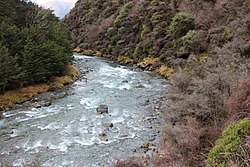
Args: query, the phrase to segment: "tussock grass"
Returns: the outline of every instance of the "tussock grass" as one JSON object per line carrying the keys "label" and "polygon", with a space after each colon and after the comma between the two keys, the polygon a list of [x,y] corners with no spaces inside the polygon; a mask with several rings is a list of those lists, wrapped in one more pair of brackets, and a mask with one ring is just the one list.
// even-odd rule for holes
{"label": "tussock grass", "polygon": [[165,65],[163,65],[158,69],[155,71],[157,72],[162,76],[166,78],[170,77],[172,73],[173,74],[174,73],[174,69],[169,67]]}
{"label": "tussock grass", "polygon": [[96,56],[101,57],[102,55],[103,54],[99,51],[92,49],[94,50],[90,49],[84,49],[81,53],[80,49],[81,48],[78,49],[78,48],[74,49],[74,51],[77,50],[75,51],[80,51],[76,53],[80,53],[83,55],[90,56]]}
{"label": "tussock grass", "polygon": [[143,63],[148,66],[148,65],[152,65],[156,63],[160,62],[160,58],[148,57],[147,57],[143,59]]}
{"label": "tussock grass", "polygon": [[76,47],[73,51],[73,52],[80,53],[81,51],[80,47]]}
{"label": "tussock grass", "polygon": [[96,52],[94,53],[96,56],[101,57],[102,55],[102,53],[98,51],[94,51]]}
{"label": "tussock grass", "polygon": [[118,62],[122,64],[126,64],[133,63],[133,59],[129,58],[131,57],[125,56],[119,56],[117,59]]}
{"label": "tussock grass", "polygon": [[90,50],[84,49],[81,54],[88,56],[92,56],[94,54],[93,50]]}
{"label": "tussock grass", "polygon": [[53,78],[51,82],[43,83],[35,85],[29,86],[14,90],[6,91],[4,95],[0,95],[0,109],[4,109],[4,108],[13,106],[15,104],[19,104],[29,100],[33,97],[40,93],[46,92],[52,90],[58,89],[61,88],[66,85],[73,83],[73,81],[74,81],[79,78],[80,74],[79,70],[75,67],[71,65],[70,64],[67,68],[66,73],[64,76],[58,76]]}

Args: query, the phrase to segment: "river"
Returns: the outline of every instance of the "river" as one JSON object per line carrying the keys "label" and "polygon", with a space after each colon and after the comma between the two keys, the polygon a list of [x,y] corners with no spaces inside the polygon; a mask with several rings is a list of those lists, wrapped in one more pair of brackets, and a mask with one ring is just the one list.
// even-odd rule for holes
{"label": "river", "polygon": [[[39,161],[41,166],[49,167],[70,166],[84,166],[88,167],[101,166],[111,166],[111,162],[117,158],[123,158],[127,155],[141,155],[143,151],[140,147],[146,142],[154,139],[160,127],[159,121],[149,121],[148,117],[154,115],[154,109],[161,97],[167,93],[167,81],[155,73],[133,70],[127,67],[118,65],[102,58],[82,56],[75,54],[75,58],[81,71],[85,69],[84,65],[80,64],[86,64],[91,70],[84,76],[88,79],[82,79],[77,81],[71,86],[73,93],[61,99],[55,100],[49,107],[33,108],[21,108],[4,113],[5,118],[0,121],[0,162],[9,162],[16,166],[36,160]],[[109,108],[109,114],[97,114],[96,109],[100,104],[106,104]]]}

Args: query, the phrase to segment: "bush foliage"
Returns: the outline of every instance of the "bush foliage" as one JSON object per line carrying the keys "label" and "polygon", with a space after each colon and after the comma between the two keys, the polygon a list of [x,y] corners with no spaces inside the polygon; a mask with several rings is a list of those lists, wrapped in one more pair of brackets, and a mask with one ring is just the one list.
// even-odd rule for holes
{"label": "bush foliage", "polygon": [[[1,17],[0,28],[0,75],[0,92],[3,92],[7,89],[15,89],[23,86],[46,81],[51,77],[57,75],[61,75],[65,70],[68,63],[72,60],[71,45],[70,37],[68,31],[55,15],[48,9],[44,9],[30,2],[15,0],[2,0],[0,4],[1,12],[0,19]],[[12,10],[12,14],[8,13]]]}
{"label": "bush foliage", "polygon": [[215,145],[209,153],[208,156],[208,160],[207,167],[211,167],[215,166],[222,167],[227,167],[233,160],[235,164],[237,163],[242,165],[239,166],[243,166],[246,165],[250,163],[249,147],[248,145],[246,150],[240,145],[244,142],[244,138],[245,139],[249,140],[250,134],[250,118],[246,118],[236,123],[231,125],[225,129],[222,135],[215,143]]}
{"label": "bush foliage", "polygon": [[195,23],[194,25],[195,18],[192,14],[184,13],[177,13],[173,18],[171,23],[168,29],[168,32],[177,38],[184,36],[188,31],[194,29]]}

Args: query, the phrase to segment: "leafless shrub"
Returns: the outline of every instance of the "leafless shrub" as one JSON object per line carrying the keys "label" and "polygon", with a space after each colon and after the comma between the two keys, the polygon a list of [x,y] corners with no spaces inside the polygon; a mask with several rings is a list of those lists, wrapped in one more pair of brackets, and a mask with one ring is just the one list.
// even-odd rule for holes
{"label": "leafless shrub", "polygon": [[[227,47],[224,47],[216,51],[218,56],[214,56],[204,55],[200,57],[196,57],[187,65],[185,69],[175,74],[170,78],[171,84],[168,97],[169,97],[168,106],[165,112],[165,120],[168,122],[165,128],[165,134],[162,139],[164,146],[171,154],[176,156],[179,161],[187,162],[187,167],[194,162],[204,167],[204,162],[207,154],[217,138],[221,133],[225,123],[230,116],[225,103],[228,99],[235,92],[238,81],[241,77],[245,75],[246,65],[244,61],[239,57],[233,55]],[[250,82],[245,81],[245,85]]]}
{"label": "leafless shrub", "polygon": [[249,117],[250,115],[250,77],[249,75],[243,79],[240,83],[238,88],[228,101],[227,104],[227,106],[231,115],[232,115],[232,120],[237,120],[243,118],[247,116]]}
{"label": "leafless shrub", "polygon": [[100,34],[100,33],[104,31],[103,28],[98,25],[90,24],[88,24],[87,26],[86,24],[85,31],[88,32],[87,35],[88,40],[93,41],[97,40]]}
{"label": "leafless shrub", "polygon": [[152,157],[151,162],[151,167],[184,167],[184,165],[174,157],[175,156],[168,153],[167,153],[163,155],[156,155]]}
{"label": "leafless shrub", "polygon": [[107,29],[112,26],[115,16],[114,18],[114,14],[109,17],[104,19],[103,18],[99,26],[103,28],[102,29],[108,30]]}

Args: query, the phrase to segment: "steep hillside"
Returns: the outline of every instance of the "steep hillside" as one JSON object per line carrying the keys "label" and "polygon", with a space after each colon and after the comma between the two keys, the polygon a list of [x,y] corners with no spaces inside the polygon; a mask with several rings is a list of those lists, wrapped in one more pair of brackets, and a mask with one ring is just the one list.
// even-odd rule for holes
{"label": "steep hillside", "polygon": [[[64,21],[68,26],[76,45],[80,50],[89,49],[99,51],[104,55],[111,55],[114,59],[124,55],[127,62],[146,62],[146,57],[150,57],[152,68],[159,72],[166,71],[162,66],[170,66],[175,69],[175,73],[169,78],[170,86],[168,97],[168,107],[163,111],[166,122],[162,139],[163,147],[166,154],[155,162],[159,166],[195,166],[205,166],[208,152],[213,147],[216,140],[221,134],[224,128],[233,122],[250,116],[250,87],[249,83],[250,59],[250,0],[244,0],[163,0],[105,1],[79,0],[73,10],[65,17]],[[248,152],[239,158],[228,150],[227,154],[232,155],[230,161],[222,163],[229,165],[243,166],[250,163],[246,160],[250,157]],[[242,142],[247,140],[249,144],[249,134],[241,136]]]}
{"label": "steep hillside", "polygon": [[64,21],[68,24],[76,44],[85,49],[96,49],[103,52],[103,53],[115,55],[140,56],[146,56],[151,55],[158,56],[162,53],[164,53],[165,43],[169,43],[167,35],[167,28],[174,14],[171,10],[167,2],[149,1],[131,1],[124,3],[126,1],[78,1],[75,7],[65,19]]}

